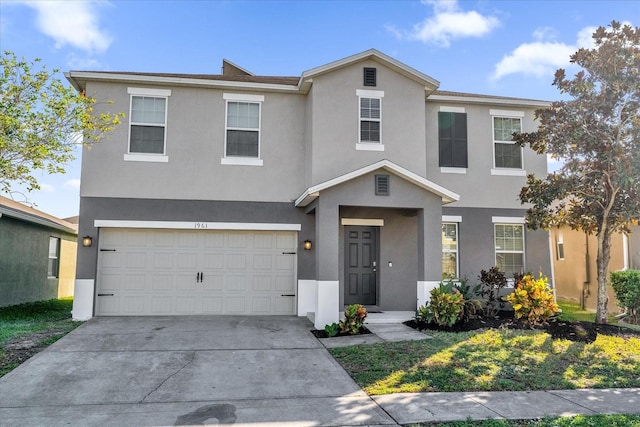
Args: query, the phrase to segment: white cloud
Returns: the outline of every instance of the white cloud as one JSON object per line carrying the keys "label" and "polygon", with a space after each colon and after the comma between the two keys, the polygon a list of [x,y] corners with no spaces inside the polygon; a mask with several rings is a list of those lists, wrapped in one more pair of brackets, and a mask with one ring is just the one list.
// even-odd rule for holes
{"label": "white cloud", "polygon": [[67,45],[90,52],[104,52],[111,43],[112,39],[104,30],[99,27],[97,10],[95,8],[104,2],[72,1],[27,1],[23,3],[37,11],[36,23],[39,30],[46,35],[54,38],[56,49]]}
{"label": "white cloud", "polygon": [[496,80],[511,74],[520,74],[538,77],[552,76],[557,69],[570,66],[570,56],[581,47],[593,47],[591,36],[597,27],[585,27],[577,33],[577,40],[575,44],[568,44],[555,41],[556,33],[551,27],[537,28],[532,35],[535,41],[522,44],[508,54],[496,65],[491,78]]}
{"label": "white cloud", "polygon": [[52,185],[44,183],[43,183],[41,184],[40,185],[40,190],[47,193],[51,193],[55,192],[55,187]]}
{"label": "white cloud", "polygon": [[487,34],[500,25],[499,20],[493,16],[485,16],[475,11],[466,11],[461,10],[456,0],[425,0],[421,3],[433,7],[434,15],[426,18],[423,22],[416,24],[411,31],[397,29],[392,26],[387,26],[387,30],[391,32],[397,37],[401,39],[415,40],[435,44],[442,47],[448,47],[453,39],[480,37]]}
{"label": "white cloud", "polygon": [[79,189],[80,187],[80,179],[69,179],[71,180],[67,180],[64,184],[64,187],[70,189]]}
{"label": "white cloud", "polygon": [[71,69],[76,70],[95,70],[104,68],[102,64],[97,60],[93,58],[75,54],[76,53],[70,53],[67,57],[67,63]]}

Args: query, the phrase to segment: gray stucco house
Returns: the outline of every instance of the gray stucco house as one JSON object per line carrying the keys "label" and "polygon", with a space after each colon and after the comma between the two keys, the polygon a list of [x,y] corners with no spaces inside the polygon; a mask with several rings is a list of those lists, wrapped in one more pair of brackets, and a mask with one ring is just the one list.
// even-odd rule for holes
{"label": "gray stucco house", "polygon": [[551,276],[548,232],[527,232],[524,226],[525,210],[516,198],[529,173],[546,174],[546,158],[510,142],[512,131],[534,131],[534,109],[549,103],[533,100],[439,91],[438,81],[376,50],[370,50],[288,77],[257,76],[225,59],[221,75],[69,71],[67,78],[76,88],[97,99],[115,101],[108,109],[127,112],[127,123],[114,130],[105,142],[83,151],[79,233],[93,237],[95,244],[78,251],[75,317],[124,315],[253,314],[311,315],[317,328],[338,320],[344,304],[363,303],[372,311],[414,311],[445,272],[475,280],[481,270],[497,264],[507,272],[532,270]]}
{"label": "gray stucco house", "polygon": [[0,195],[0,307],[45,300],[73,296],[76,262],[77,234],[76,225]]}

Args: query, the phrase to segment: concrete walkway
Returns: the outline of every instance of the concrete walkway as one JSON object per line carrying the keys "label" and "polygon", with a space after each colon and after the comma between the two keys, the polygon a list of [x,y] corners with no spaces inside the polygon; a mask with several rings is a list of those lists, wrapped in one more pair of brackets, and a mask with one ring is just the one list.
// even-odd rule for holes
{"label": "concrete walkway", "polygon": [[[336,339],[316,340],[310,332],[311,324],[307,319],[288,317],[211,317],[98,318],[88,322],[0,379],[0,426],[196,426],[201,425],[284,426],[385,426],[411,423],[494,418],[538,418],[542,416],[609,413],[640,414],[640,389],[478,393],[426,393],[367,396],[325,350],[335,341],[355,345],[357,337],[350,341]],[[368,326],[374,333],[366,336],[370,343],[411,339],[429,339],[425,335],[398,324],[373,324]]]}

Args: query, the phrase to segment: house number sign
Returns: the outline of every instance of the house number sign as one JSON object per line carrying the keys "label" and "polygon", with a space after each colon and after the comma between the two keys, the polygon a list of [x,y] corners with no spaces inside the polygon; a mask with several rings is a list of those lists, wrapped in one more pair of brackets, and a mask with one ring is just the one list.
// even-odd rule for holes
{"label": "house number sign", "polygon": [[210,224],[203,222],[195,222],[194,224],[194,228],[197,229],[208,229],[208,225]]}

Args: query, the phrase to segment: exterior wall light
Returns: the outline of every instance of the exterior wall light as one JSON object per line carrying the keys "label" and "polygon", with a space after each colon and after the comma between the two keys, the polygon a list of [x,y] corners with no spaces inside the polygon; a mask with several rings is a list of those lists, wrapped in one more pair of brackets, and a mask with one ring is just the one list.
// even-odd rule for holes
{"label": "exterior wall light", "polygon": [[308,250],[307,251],[312,249],[312,242],[308,239],[304,241],[303,246],[304,250]]}
{"label": "exterior wall light", "polygon": [[83,247],[91,247],[92,245],[92,237],[88,236],[86,236],[82,239],[82,243]]}

